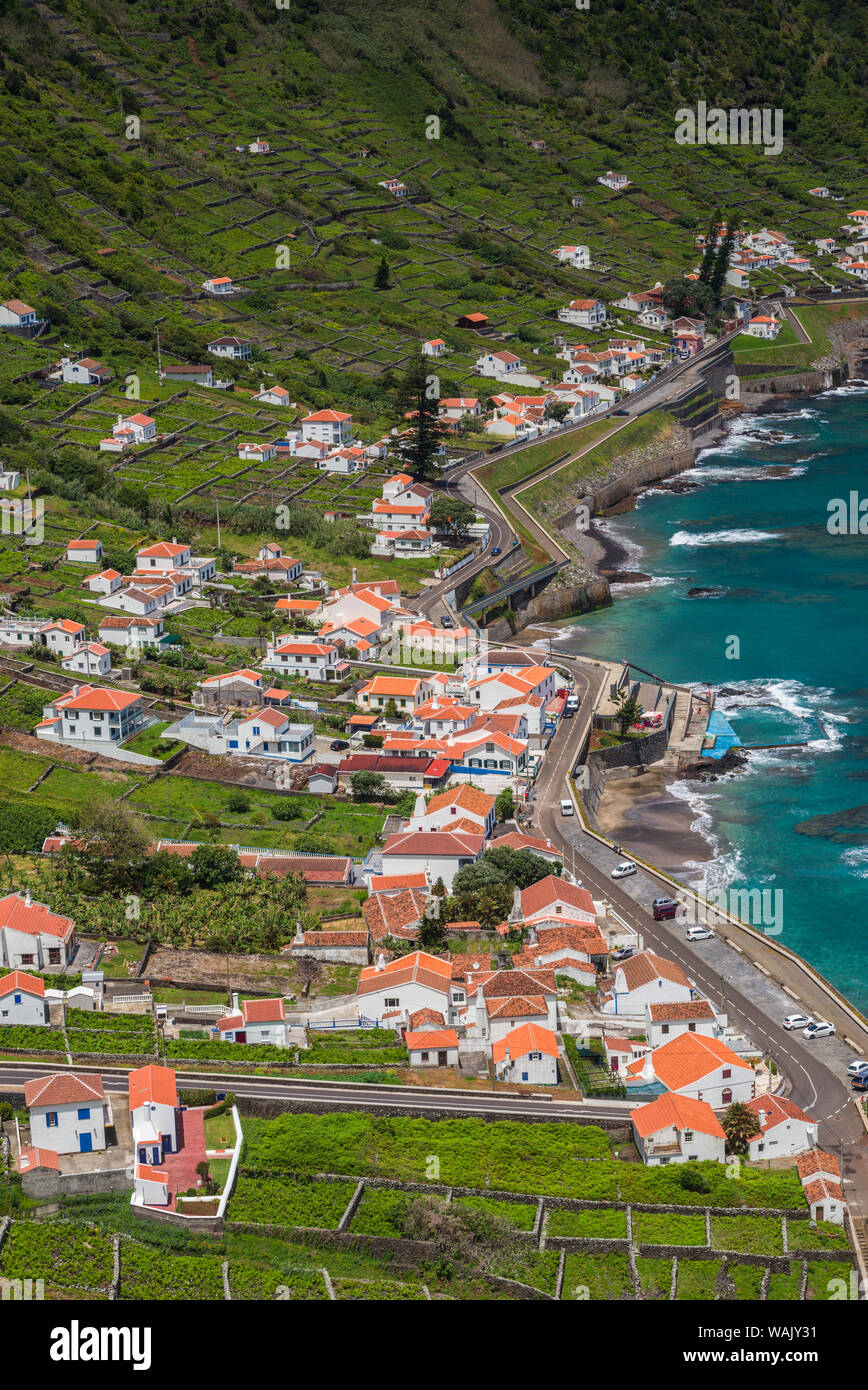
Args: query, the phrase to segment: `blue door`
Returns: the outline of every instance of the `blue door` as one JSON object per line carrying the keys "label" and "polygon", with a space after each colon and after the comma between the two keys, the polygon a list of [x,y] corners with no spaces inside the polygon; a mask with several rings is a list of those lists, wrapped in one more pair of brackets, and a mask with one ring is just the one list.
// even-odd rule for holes
{"label": "blue door", "polygon": [[80,1137],[80,1152],[84,1153],[88,1153],[92,1152],[92,1136],[88,1133],[82,1133]]}

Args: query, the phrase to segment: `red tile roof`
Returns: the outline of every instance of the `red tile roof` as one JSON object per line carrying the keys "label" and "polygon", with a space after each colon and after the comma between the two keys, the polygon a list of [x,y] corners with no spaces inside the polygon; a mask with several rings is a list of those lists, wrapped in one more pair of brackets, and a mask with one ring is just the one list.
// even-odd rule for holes
{"label": "red tile roof", "polygon": [[245,1024],[252,1024],[270,1022],[285,1022],[285,1005],[282,997],[262,1000],[245,1000],[241,1002],[241,1009]]}
{"label": "red tile roof", "polygon": [[422,1008],[409,1016],[408,1026],[411,1031],[422,1031],[426,1028],[436,1029],[445,1027],[445,1019],[442,1013],[430,1008]]}
{"label": "red tile roof", "polygon": [[653,1003],[648,1006],[651,1020],[655,1022],[674,1022],[690,1020],[713,1020],[715,1016],[714,1009],[706,999],[667,1003]]}
{"label": "red tile roof", "polygon": [[804,1186],[805,1180],[822,1172],[827,1173],[840,1179],[841,1174],[840,1165],[838,1159],[821,1149],[815,1147],[797,1159],[797,1170]]}
{"label": "red tile roof", "polygon": [[29,1146],[21,1149],[18,1162],[18,1171],[22,1173],[38,1168],[59,1170],[59,1161],[58,1156],[55,1152],[37,1147]]}
{"label": "red tile roof", "polygon": [[105,1093],[101,1077],[79,1075],[72,1073],[57,1073],[25,1083],[25,1103],[27,1107],[71,1104],[79,1102],[105,1101]]}
{"label": "red tile roof", "polygon": [[544,912],[559,902],[585,915],[594,916],[593,900],[590,893],[584,888],[567,883],[555,875],[548,875],[522,891],[521,898],[523,916],[527,919]]}
{"label": "red tile roof", "polygon": [[724,1132],[710,1105],[704,1101],[667,1093],[646,1104],[631,1110],[630,1115],[637,1132],[643,1139],[663,1129],[674,1128],[680,1132],[688,1130],[725,1139]]}
{"label": "red tile roof", "polygon": [[408,889],[389,896],[381,893],[370,896],[363,905],[364,916],[372,937],[375,941],[389,935],[412,940],[418,933],[418,927],[424,915],[427,901],[427,893],[414,889]]}
{"label": "red tile roof", "polygon": [[30,935],[44,934],[66,940],[71,936],[74,928],[73,919],[53,913],[43,904],[35,902],[27,903],[26,898],[17,893],[8,895],[0,899],[0,926]]}
{"label": "red tile roof", "polygon": [[[816,1123],[809,1115],[788,1098],[768,1094],[750,1099],[746,1105],[757,1117],[758,1126],[756,1134],[765,1133],[788,1119],[790,1119],[812,1126]],[[765,1123],[760,1123],[761,1111],[765,1116]]]}
{"label": "red tile roof", "polygon": [[40,997],[44,997],[45,988],[44,981],[40,978],[17,970],[0,979],[0,997],[18,991]]}
{"label": "red tile roof", "polygon": [[404,1040],[406,1047],[410,1051],[433,1049],[457,1049],[458,1045],[457,1033],[452,1029],[442,1029],[437,1031],[421,1032],[409,1031],[405,1033]]}
{"label": "red tile roof", "polygon": [[142,1068],[131,1071],[128,1078],[129,1106],[131,1111],[148,1102],[154,1102],[174,1108],[178,1105],[175,1071],[169,1068],[152,1064]]}
{"label": "red tile roof", "polygon": [[494,1042],[492,1046],[492,1055],[495,1062],[504,1061],[507,1048],[513,1061],[532,1052],[541,1052],[545,1055],[557,1058],[558,1048],[556,1036],[551,1030],[536,1024],[528,1023],[507,1033],[504,1037]]}
{"label": "red tile roof", "polygon": [[[721,1040],[694,1033],[683,1033],[655,1050],[650,1054],[655,1076],[671,1091],[676,1091],[698,1082],[711,1073],[722,1067],[752,1072],[751,1067]],[[647,1057],[631,1063],[627,1070],[631,1077],[639,1077],[646,1066]]]}

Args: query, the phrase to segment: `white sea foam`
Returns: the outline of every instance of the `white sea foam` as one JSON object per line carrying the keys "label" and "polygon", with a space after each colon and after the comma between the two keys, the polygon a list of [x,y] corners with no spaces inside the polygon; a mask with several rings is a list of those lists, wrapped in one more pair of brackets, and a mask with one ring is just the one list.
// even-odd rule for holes
{"label": "white sea foam", "polygon": [[757,543],[762,541],[778,539],[781,533],[746,528],[707,532],[676,531],[670,539],[669,545],[675,547],[693,547],[709,545]]}
{"label": "white sea foam", "polygon": [[640,581],[618,581],[616,574],[609,579],[610,587],[625,591],[634,590],[647,590],[658,587],[664,587],[676,582],[675,577],[662,576],[650,577],[646,580]]}
{"label": "white sea foam", "polygon": [[[819,737],[809,737],[802,752],[834,752],[842,746],[846,727],[851,721],[847,716],[831,707],[836,693],[828,687],[810,687],[796,680],[771,678],[746,681],[727,687],[729,694],[717,694],[715,708],[727,718],[746,710],[776,709],[809,728],[800,731],[810,735],[819,727]],[[761,750],[750,755],[750,770],[755,771],[773,765],[780,766],[785,759],[787,767],[794,766],[793,758],[798,752],[777,753],[773,750]]]}
{"label": "white sea foam", "polygon": [[767,472],[769,465],[732,465],[697,467],[685,471],[682,477],[699,482],[762,481],[779,481],[787,478],[800,476],[808,470],[802,465],[785,465],[788,471],[784,474]]}
{"label": "white sea foam", "polygon": [[841,855],[841,862],[859,878],[868,878],[868,844],[850,848]]}

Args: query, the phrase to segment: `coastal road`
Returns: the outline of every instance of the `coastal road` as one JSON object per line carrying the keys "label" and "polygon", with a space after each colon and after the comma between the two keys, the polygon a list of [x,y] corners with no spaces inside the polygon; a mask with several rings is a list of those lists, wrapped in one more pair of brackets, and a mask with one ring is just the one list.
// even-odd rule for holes
{"label": "coastal road", "polygon": [[[865,1029],[859,1030],[833,999],[815,986],[810,996],[805,977],[785,959],[767,951],[762,960],[763,942],[750,950],[758,965],[721,939],[687,943],[683,923],[654,921],[649,909],[653,897],[672,894],[672,884],[641,869],[635,876],[620,881],[611,879],[611,869],[624,857],[586,832],[579,817],[561,817],[559,804],[592,716],[592,706],[606,673],[596,674],[592,663],[558,655],[555,660],[574,671],[582,700],[581,719],[562,720],[551,743],[535,786],[533,817],[536,829],[563,852],[566,864],[597,899],[605,898],[626,922],[640,932],[646,945],[680,964],[688,975],[778,1066],[790,1084],[790,1097],[819,1120],[819,1142],[839,1154],[844,1144],[845,1175],[853,1186],[848,1194],[854,1215],[868,1216],[868,1136],[852,1102],[844,1067],[855,1051],[841,1040],[845,1032],[868,1054]],[[806,1042],[798,1031],[789,1033],[781,1028],[781,1020],[804,1005],[808,1011],[837,1023],[839,1037]],[[785,994],[778,980],[792,989],[792,995]]]}
{"label": "coastal road", "polygon": [[[429,1112],[500,1119],[517,1117],[587,1123],[595,1119],[628,1122],[628,1111],[623,1102],[605,1101],[562,1100],[546,1095],[521,1097],[507,1086],[491,1091],[340,1082],[326,1082],[276,1077],[228,1075],[178,1070],[175,1077],[179,1089],[231,1091],[239,1098],[283,1101],[338,1110],[354,1109],[422,1113]],[[73,1071],[77,1074],[101,1076],[107,1094],[128,1094],[128,1074],[125,1068],[36,1063],[30,1059],[22,1063],[0,1063],[0,1092],[23,1090],[25,1082],[45,1076],[49,1072]]]}
{"label": "coastal road", "polygon": [[[491,529],[486,547],[458,575],[427,588],[414,600],[407,601],[423,615],[435,622],[452,611],[444,601],[459,579],[463,583],[491,565],[493,559],[503,563],[500,557],[492,557],[492,549],[499,547],[504,558],[512,551],[517,532],[507,515],[489,496],[473,476],[476,470],[539,445],[540,439],[506,446],[480,459],[454,467],[443,479],[443,488],[448,496],[471,502],[489,522]],[[629,395],[608,409],[564,430],[560,435],[547,435],[547,439],[562,438],[568,457],[541,471],[533,482],[538,482],[565,467],[590,448],[602,442],[609,434],[595,440],[593,446],[583,444],[581,433],[590,424],[609,419],[613,425],[612,433],[628,424],[631,419],[666,404],[670,399],[683,393],[686,378],[688,383],[708,357],[737,334],[722,335],[687,361],[672,364],[635,398]],[[521,522],[541,548],[556,561],[570,558],[552,534],[543,528],[532,514],[522,508]],[[627,413],[627,420],[612,416],[616,408]],[[518,479],[512,492],[522,490],[526,483]]]}

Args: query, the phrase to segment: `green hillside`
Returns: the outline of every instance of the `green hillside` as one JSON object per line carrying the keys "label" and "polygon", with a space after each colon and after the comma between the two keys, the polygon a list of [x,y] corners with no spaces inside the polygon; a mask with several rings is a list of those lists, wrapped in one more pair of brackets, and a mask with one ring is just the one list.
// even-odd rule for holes
{"label": "green hillside", "polygon": [[[473,310],[541,376],[561,377],[552,344],[558,306],[582,294],[612,299],[696,264],[695,238],[716,206],[741,213],[744,226],[780,226],[803,251],[813,237],[836,232],[842,207],[807,195],[818,181],[865,202],[850,152],[864,131],[864,5],[818,7],[761,5],[745,17],[738,6],[655,5],[619,0],[611,7],[444,0],[433,6],[328,3],[140,3],[4,0],[0,7],[0,145],[0,298],[23,298],[51,321],[36,341],[0,335],[0,448],[45,487],[64,477],[73,496],[113,500],[142,520],[212,516],[214,499],[270,506],[288,496],[305,512],[340,508],[356,486],[284,459],[244,465],[235,457],[235,440],[280,437],[281,413],[249,401],[261,379],[282,383],[299,406],[349,409],[365,443],[395,424],[391,388],[422,339],[441,336],[450,350],[437,366],[441,395],[492,394],[493,383],[474,374],[482,338],[454,322]],[[767,158],[759,146],[685,148],[674,143],[674,108],[700,94],[708,100],[781,102],[787,114],[787,144],[780,158]],[[214,363],[238,388],[232,395],[156,378],[158,328],[163,365],[208,362],[207,342],[226,333],[252,340],[252,361]],[[137,388],[170,442],[122,462],[94,451]],[[103,392],[47,386],[34,376],[68,349],[100,358],[116,378]],[[594,265],[584,272],[561,267],[550,253],[563,241],[589,244]],[[241,293],[222,303],[202,291],[204,279],[230,275]],[[632,187],[617,195],[595,181],[610,166],[627,172]],[[273,148],[268,157],[237,151],[260,134]],[[411,194],[399,200],[377,185],[394,176]],[[369,476],[350,511],[378,492]],[[756,276],[758,288],[780,284],[778,271]],[[374,288],[384,258],[391,287]],[[831,283],[846,283],[842,273],[823,263]]]}

